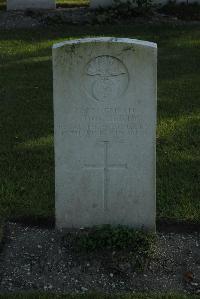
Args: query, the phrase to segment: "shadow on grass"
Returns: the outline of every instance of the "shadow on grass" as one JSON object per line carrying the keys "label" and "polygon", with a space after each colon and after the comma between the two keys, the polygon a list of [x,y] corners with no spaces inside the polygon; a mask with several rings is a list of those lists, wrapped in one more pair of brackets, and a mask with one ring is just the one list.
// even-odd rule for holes
{"label": "shadow on grass", "polygon": [[200,150],[199,152],[200,137],[199,133],[200,129],[200,118],[193,116],[184,119],[183,117],[172,124],[171,130],[167,133],[163,132],[163,137],[158,138],[157,155],[157,199],[158,217],[165,217],[166,214],[170,218],[185,219],[199,221],[200,219],[200,201],[199,203],[200,186],[198,182],[198,175],[200,167]]}
{"label": "shadow on grass", "polygon": [[[0,155],[1,160],[2,194],[1,207],[3,215],[8,215],[14,217],[25,217],[46,218],[54,216],[54,164],[53,141],[52,135],[38,139],[28,140],[17,145],[14,150],[5,152]],[[198,183],[198,176],[200,165],[199,155],[196,150],[196,142],[199,144],[197,125],[199,124],[197,119],[184,122],[175,128],[173,132],[160,140],[157,152],[157,202],[158,218],[166,217],[174,219],[184,219],[188,220],[199,221],[200,209],[200,205],[198,197],[200,193],[200,187]]]}
{"label": "shadow on grass", "polygon": [[54,214],[54,169],[53,136],[52,78],[51,64],[47,61],[39,61],[34,63],[27,63],[9,66],[1,88],[1,105],[0,109],[1,121],[0,136],[1,134],[0,151],[0,178],[1,176],[0,192],[1,204],[0,213],[7,217],[12,216],[39,216],[47,217]]}
{"label": "shadow on grass", "polygon": [[[196,39],[200,34],[196,27],[159,27],[153,26],[148,28],[144,26],[132,26],[87,27],[83,28],[70,26],[57,28],[52,31],[48,28],[28,32],[21,30],[1,32],[0,36],[1,42],[0,52],[2,61],[0,75],[0,133],[1,137],[0,144],[0,175],[1,179],[0,192],[1,203],[0,214],[7,216],[17,217],[28,216],[45,218],[54,216],[54,164],[53,141],[53,113],[51,48],[52,44],[70,37],[78,37],[98,34],[113,35],[135,37],[159,42],[159,78],[158,82],[159,92],[158,112],[159,120],[158,124],[157,173],[157,182],[158,216],[185,219],[200,220],[200,210],[198,196],[200,192],[197,182],[197,173],[199,169],[198,151],[199,141],[199,121],[198,117],[199,99],[200,57],[198,43],[196,46]],[[177,36],[177,45],[173,41]],[[170,44],[169,35],[172,35]],[[188,39],[189,45],[184,41]]]}
{"label": "shadow on grass", "polygon": [[175,42],[174,43],[173,47],[176,47],[177,43],[180,38],[183,38],[187,40],[198,39],[200,35],[199,30],[199,25],[193,24],[182,25],[174,24],[142,24],[137,24],[123,25],[117,24],[101,25],[97,24],[91,25],[56,25],[56,24],[43,28],[41,27],[38,31],[38,28],[26,29],[20,29],[0,30],[0,40],[8,41],[11,40],[15,41],[19,40],[29,42],[44,42],[54,40],[58,40],[70,38],[75,38],[100,35],[98,36],[114,36],[136,38],[140,39],[147,40],[159,43],[161,47],[170,45],[170,40]]}
{"label": "shadow on grass", "polygon": [[[184,48],[184,53],[173,59],[167,53],[171,49],[166,49],[165,57],[163,54],[159,59],[158,78],[158,115],[159,119],[164,119],[195,113],[200,109],[199,100],[200,94],[199,85],[200,75],[199,71],[200,67],[200,51],[197,49]],[[31,97],[37,96],[41,97],[44,89],[47,93],[44,97],[48,95],[51,100],[52,98],[52,73],[51,50],[51,45],[47,46],[48,47],[26,49],[26,50],[10,57],[9,54],[4,54],[4,59],[3,63],[0,67],[2,71],[0,77],[4,83],[0,91],[2,97],[6,98],[5,94],[7,91],[7,97],[6,101],[8,101],[14,91],[15,91],[16,100],[20,91],[20,86],[23,90],[25,101],[28,101],[29,95],[25,93],[32,93]],[[191,57],[187,59],[187,62],[183,64],[182,62],[187,55],[188,57],[190,52]],[[16,87],[16,73],[17,75],[17,81],[19,81],[19,86]],[[6,78],[3,76],[5,71],[7,74]],[[9,90],[5,87],[9,85]]]}
{"label": "shadow on grass", "polygon": [[36,138],[37,139],[44,136],[48,136],[53,134],[53,108],[52,69],[50,61],[31,62],[7,67],[6,78],[1,72],[0,79],[3,75],[4,83],[1,87],[0,96],[1,94],[1,105],[0,109],[1,119],[1,146],[0,150],[5,149],[10,145],[11,147],[19,143],[24,142],[27,140]]}
{"label": "shadow on grass", "polygon": [[32,148],[28,149],[20,149],[0,154],[1,164],[1,174],[0,172],[1,180],[1,213],[5,218],[22,217],[41,217],[46,218],[54,216],[54,159],[53,146],[49,147],[43,147],[43,149],[36,149]]}

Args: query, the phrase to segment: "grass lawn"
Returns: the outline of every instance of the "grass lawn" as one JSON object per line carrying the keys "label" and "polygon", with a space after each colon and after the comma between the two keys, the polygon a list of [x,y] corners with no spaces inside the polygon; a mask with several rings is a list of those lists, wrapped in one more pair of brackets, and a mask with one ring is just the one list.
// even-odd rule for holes
{"label": "grass lawn", "polygon": [[16,295],[18,294],[15,294],[11,295],[0,295],[0,299],[52,299],[199,299],[200,297],[200,296],[195,295],[167,294],[143,294],[123,295],[113,295],[115,296],[108,295],[94,294],[74,295],[67,295],[39,294],[29,294],[31,295],[26,294],[22,294]]}
{"label": "grass lawn", "polygon": [[89,5],[89,1],[91,0],[56,0],[57,6],[60,7],[58,6],[67,7],[82,6],[87,6]]}
{"label": "grass lawn", "polygon": [[200,166],[200,73],[200,34],[199,25],[161,25],[148,25],[119,26],[69,26],[30,30],[0,31],[0,166],[0,215],[7,217],[50,217],[54,215],[54,166],[53,133],[52,79],[51,48],[53,43],[66,39],[98,35],[130,37],[157,42],[159,50],[158,65],[158,119],[157,142],[157,212],[158,218],[166,217],[187,220],[200,221],[200,185],[198,181],[198,177]]}

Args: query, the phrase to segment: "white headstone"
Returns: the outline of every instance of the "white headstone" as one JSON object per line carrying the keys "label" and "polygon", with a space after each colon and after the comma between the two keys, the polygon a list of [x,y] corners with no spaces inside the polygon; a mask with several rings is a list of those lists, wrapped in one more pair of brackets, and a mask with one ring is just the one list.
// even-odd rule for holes
{"label": "white headstone", "polygon": [[156,136],[156,115],[157,47],[154,43],[130,39],[106,38],[90,38],[63,42],[53,46],[54,100],[55,130],[55,161],[56,183],[56,222],[58,228],[87,227],[100,224],[123,225],[139,228],[143,227],[150,230],[154,230],[156,213],[155,202],[155,158]]}
{"label": "white headstone", "polygon": [[7,0],[7,10],[18,10],[35,9],[55,9],[56,7],[56,5],[55,0]]}

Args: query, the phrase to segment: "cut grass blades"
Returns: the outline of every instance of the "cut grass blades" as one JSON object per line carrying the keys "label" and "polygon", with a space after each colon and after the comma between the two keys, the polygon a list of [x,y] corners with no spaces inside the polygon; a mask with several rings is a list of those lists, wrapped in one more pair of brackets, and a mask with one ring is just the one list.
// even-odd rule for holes
{"label": "cut grass blades", "polygon": [[187,220],[200,221],[200,185],[198,181],[198,175],[200,167],[199,139],[200,123],[200,90],[199,86],[200,78],[200,34],[199,25],[142,25],[129,26],[72,26],[50,27],[37,29],[0,31],[0,62],[1,66],[0,79],[0,134],[1,138],[0,147],[0,216],[16,218],[23,217],[54,217],[54,162],[53,139],[53,104],[51,48],[52,44],[68,39],[91,36],[115,36],[136,38],[151,41],[158,43],[158,116],[157,143],[157,217]]}
{"label": "cut grass blades", "polygon": [[155,238],[154,234],[151,234],[141,230],[141,231],[137,230],[124,226],[120,226],[113,227],[110,225],[104,225],[100,226],[95,226],[94,228],[86,230],[80,233],[76,241],[79,248],[80,249],[88,251],[92,251],[101,249],[116,250],[130,249],[139,252],[142,250],[148,252],[151,248],[151,244],[155,242]]}
{"label": "cut grass blades", "polygon": [[155,234],[147,232],[142,230],[138,230],[124,226],[118,226],[114,227],[110,225],[104,225],[100,226],[96,226],[90,229],[86,229],[73,232],[69,232],[65,237],[66,241],[72,240],[72,245],[75,251],[89,253],[91,254],[94,253],[100,256],[104,256],[104,259],[112,260],[116,264],[122,260],[127,263],[129,263],[131,268],[132,268],[136,271],[142,271],[149,260],[153,255],[156,243],[156,238]]}
{"label": "cut grass blades", "polygon": [[65,8],[70,7],[68,8],[73,7],[82,7],[89,6],[89,0],[57,0],[56,3],[57,8],[61,7]]}

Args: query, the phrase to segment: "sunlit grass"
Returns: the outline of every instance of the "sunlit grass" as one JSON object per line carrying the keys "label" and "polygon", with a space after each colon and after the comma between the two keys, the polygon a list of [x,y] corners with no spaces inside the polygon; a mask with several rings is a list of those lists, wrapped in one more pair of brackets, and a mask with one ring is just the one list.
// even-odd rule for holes
{"label": "sunlit grass", "polygon": [[1,202],[0,213],[7,217],[21,217],[25,216],[38,217],[54,216],[54,162],[53,139],[53,115],[51,45],[65,39],[99,35],[129,37],[158,42],[158,118],[157,141],[157,218],[166,217],[187,220],[200,220],[199,182],[198,178],[200,166],[200,133],[200,83],[200,33],[198,25],[189,26],[147,26],[143,25],[125,26],[110,26],[97,26],[67,26],[53,29],[53,27],[39,30],[17,30],[0,32],[0,124],[0,178],[0,198]]}
{"label": "sunlit grass", "polygon": [[57,7],[74,7],[85,6],[89,6],[89,4],[90,0],[58,0],[56,1]]}
{"label": "sunlit grass", "polygon": [[25,142],[23,142],[17,145],[17,149],[32,149],[36,148],[49,146],[51,147],[53,143],[53,137],[51,134],[50,136],[44,137],[42,137],[38,139],[29,140]]}

